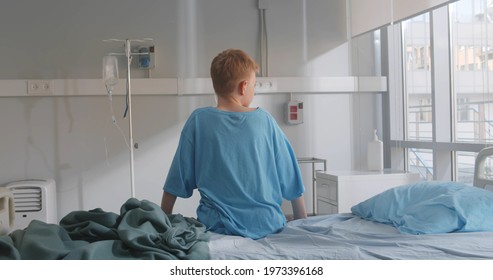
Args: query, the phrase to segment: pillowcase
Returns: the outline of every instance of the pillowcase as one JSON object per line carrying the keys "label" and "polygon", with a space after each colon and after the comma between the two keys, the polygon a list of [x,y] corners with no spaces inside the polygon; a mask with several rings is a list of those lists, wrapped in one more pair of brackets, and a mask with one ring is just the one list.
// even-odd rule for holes
{"label": "pillowcase", "polygon": [[429,234],[457,232],[493,231],[493,192],[476,187],[469,186],[459,182],[427,181],[420,182],[392,188],[356,205],[351,208],[353,214],[365,219],[392,225],[402,233],[419,234]]}

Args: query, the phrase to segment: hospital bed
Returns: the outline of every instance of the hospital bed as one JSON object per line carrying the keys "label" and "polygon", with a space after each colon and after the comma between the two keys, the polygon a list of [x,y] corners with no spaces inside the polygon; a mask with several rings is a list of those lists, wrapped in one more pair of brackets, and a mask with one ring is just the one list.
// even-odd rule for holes
{"label": "hospital bed", "polygon": [[282,232],[270,235],[258,240],[206,232],[203,226],[194,219],[176,215],[165,215],[156,204],[131,198],[123,205],[120,214],[106,212],[101,209],[72,212],[61,220],[59,224],[48,224],[35,220],[26,228],[0,237],[0,259],[216,259],[220,260],[243,259],[302,259],[306,260],[325,259],[404,259],[408,260],[423,259],[493,259],[493,192],[486,190],[493,182],[490,172],[490,162],[493,155],[493,148],[485,148],[476,157],[474,187],[455,182],[424,181],[392,188],[354,206],[351,213],[313,216],[306,219],[291,221]]}

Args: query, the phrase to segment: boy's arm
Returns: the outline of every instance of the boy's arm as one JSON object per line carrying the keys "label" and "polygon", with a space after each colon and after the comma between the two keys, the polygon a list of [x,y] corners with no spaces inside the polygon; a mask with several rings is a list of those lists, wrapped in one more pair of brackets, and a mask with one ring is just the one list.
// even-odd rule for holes
{"label": "boy's arm", "polygon": [[292,207],[293,209],[293,215],[295,220],[298,219],[302,219],[307,217],[306,210],[305,208],[303,195],[301,195],[301,196],[293,200],[291,200]]}
{"label": "boy's arm", "polygon": [[161,209],[167,214],[172,214],[173,208],[177,197],[171,194],[164,191],[163,194],[161,204]]}

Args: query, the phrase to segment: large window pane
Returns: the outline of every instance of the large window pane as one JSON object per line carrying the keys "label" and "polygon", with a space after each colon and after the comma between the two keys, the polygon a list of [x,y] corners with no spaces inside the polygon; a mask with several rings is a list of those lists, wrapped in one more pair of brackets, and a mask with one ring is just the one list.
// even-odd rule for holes
{"label": "large window pane", "polygon": [[472,185],[473,183],[474,171],[475,159],[477,155],[477,153],[471,152],[457,152],[456,155],[456,160],[457,172],[456,181],[457,181]]}
{"label": "large window pane", "polygon": [[404,62],[405,94],[407,102],[407,113],[406,130],[407,140],[431,141],[433,133],[432,126],[432,118],[431,77],[431,60],[430,27],[429,14],[427,13],[410,19],[402,23],[404,54]]}
{"label": "large window pane", "polygon": [[423,180],[433,180],[433,154],[432,150],[428,149],[423,149],[411,148],[407,149],[408,155],[408,171],[418,173]]}
{"label": "large window pane", "polygon": [[490,143],[493,139],[493,99],[491,94],[493,87],[493,1],[481,0],[463,0],[450,5],[451,42],[452,60],[453,90],[455,94],[455,142],[462,142]]}

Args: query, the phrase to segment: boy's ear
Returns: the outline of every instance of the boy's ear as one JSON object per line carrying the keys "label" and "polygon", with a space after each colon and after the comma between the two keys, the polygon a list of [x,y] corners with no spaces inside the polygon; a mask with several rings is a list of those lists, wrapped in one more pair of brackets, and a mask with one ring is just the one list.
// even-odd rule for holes
{"label": "boy's ear", "polygon": [[248,81],[244,80],[240,82],[239,87],[239,91],[241,95],[245,95],[244,94],[246,90],[248,85]]}

